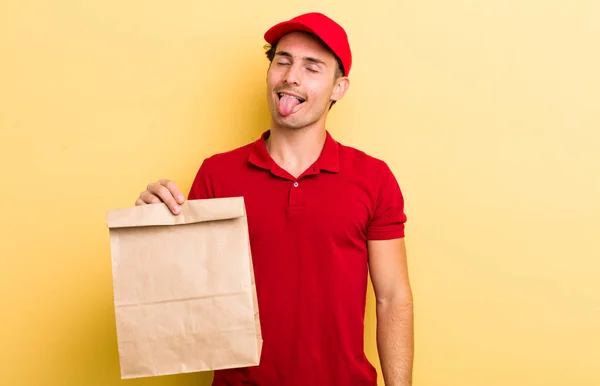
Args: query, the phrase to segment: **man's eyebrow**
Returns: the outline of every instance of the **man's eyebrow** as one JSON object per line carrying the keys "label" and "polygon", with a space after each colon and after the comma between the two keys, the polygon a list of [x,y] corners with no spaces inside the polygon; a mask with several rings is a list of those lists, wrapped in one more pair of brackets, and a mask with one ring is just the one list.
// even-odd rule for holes
{"label": "man's eyebrow", "polygon": [[323,61],[319,59],[311,57],[305,57],[304,60],[315,63],[325,65],[323,66],[327,66],[327,64]]}
{"label": "man's eyebrow", "polygon": [[283,56],[287,57],[292,58],[292,56],[289,52],[283,51],[278,51],[276,54],[276,55]]}
{"label": "man's eyebrow", "polygon": [[[303,60],[304,60],[315,63],[325,65],[323,66],[327,66],[327,64],[323,61],[317,58],[311,57],[304,57]],[[276,55],[292,58],[293,58],[293,55],[290,53],[286,51],[280,51],[276,52]]]}

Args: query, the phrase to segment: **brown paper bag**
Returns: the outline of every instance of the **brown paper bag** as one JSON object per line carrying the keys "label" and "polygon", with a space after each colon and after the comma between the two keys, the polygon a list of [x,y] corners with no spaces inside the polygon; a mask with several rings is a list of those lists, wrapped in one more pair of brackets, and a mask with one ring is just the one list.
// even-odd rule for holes
{"label": "brown paper bag", "polygon": [[164,203],[110,210],[107,214],[112,260],[115,309],[118,347],[122,378],[135,378],[258,365],[262,348],[262,340],[245,208],[242,197],[186,201],[181,207],[181,214],[174,216]]}

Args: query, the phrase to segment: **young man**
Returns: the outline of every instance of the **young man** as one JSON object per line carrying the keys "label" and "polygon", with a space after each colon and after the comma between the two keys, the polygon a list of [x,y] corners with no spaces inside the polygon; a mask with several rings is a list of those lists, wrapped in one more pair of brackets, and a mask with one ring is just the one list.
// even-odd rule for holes
{"label": "young man", "polygon": [[[213,385],[308,386],[370,386],[378,384],[376,371],[366,358],[363,347],[364,317],[368,276],[370,271],[376,297],[377,345],[386,386],[407,386],[412,384],[413,346],[412,296],[407,273],[404,233],[405,213],[402,193],[391,171],[385,163],[360,151],[336,142],[325,128],[326,119],[332,103],[341,99],[348,90],[351,53],[346,34],[342,27],[321,13],[309,13],[276,25],[266,32],[265,39],[270,44],[266,94],[271,116],[270,128],[255,142],[204,160],[194,180],[188,199],[241,196],[245,197],[264,343],[260,366],[216,371]],[[149,185],[136,201],[136,205],[164,202],[176,215],[185,198],[173,181],[162,179]]]}

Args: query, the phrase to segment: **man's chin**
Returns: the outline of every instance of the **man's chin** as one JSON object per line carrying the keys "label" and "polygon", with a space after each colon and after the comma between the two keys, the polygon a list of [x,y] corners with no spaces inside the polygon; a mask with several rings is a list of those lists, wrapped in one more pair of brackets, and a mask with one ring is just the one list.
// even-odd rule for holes
{"label": "man's chin", "polygon": [[303,128],[305,124],[297,119],[293,114],[287,116],[283,116],[278,113],[273,117],[273,121],[277,127],[295,130]]}

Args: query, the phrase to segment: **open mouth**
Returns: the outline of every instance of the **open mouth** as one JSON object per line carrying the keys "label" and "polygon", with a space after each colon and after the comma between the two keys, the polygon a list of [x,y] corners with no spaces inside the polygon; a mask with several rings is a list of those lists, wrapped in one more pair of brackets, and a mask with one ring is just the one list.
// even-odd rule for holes
{"label": "open mouth", "polygon": [[282,116],[287,116],[298,111],[301,105],[306,101],[304,98],[294,95],[289,94],[284,92],[277,93],[279,100],[279,104],[278,108],[279,112]]}
{"label": "open mouth", "polygon": [[300,103],[304,103],[305,101],[306,100],[300,97],[284,93],[280,92],[281,93],[277,93],[278,96],[280,100],[281,100],[283,96],[297,99],[299,102]]}

